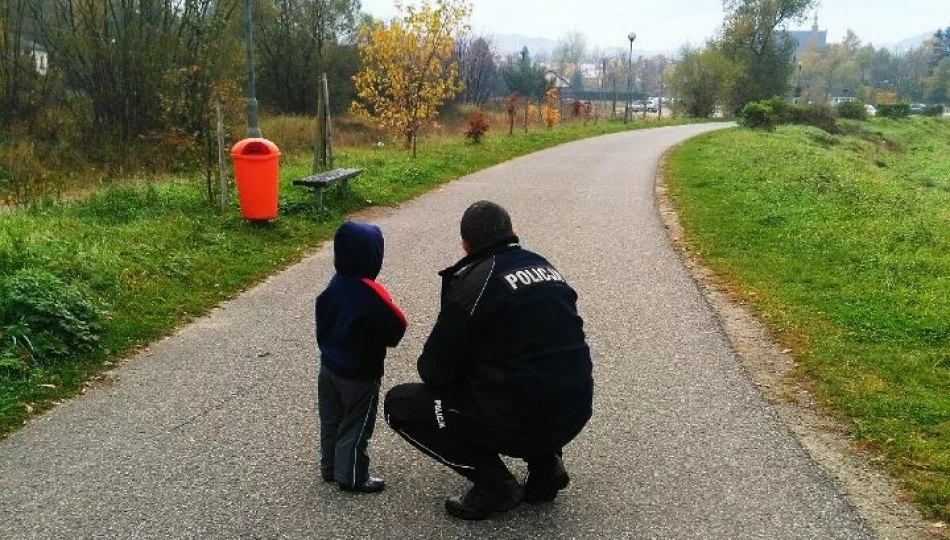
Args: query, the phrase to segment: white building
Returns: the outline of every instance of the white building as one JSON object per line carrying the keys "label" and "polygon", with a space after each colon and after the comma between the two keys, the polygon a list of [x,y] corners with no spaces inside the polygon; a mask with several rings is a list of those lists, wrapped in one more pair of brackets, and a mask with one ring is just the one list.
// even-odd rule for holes
{"label": "white building", "polygon": [[32,58],[36,71],[41,75],[46,75],[49,68],[49,56],[47,50],[41,44],[31,41],[25,40],[21,42],[22,48],[24,54]]}

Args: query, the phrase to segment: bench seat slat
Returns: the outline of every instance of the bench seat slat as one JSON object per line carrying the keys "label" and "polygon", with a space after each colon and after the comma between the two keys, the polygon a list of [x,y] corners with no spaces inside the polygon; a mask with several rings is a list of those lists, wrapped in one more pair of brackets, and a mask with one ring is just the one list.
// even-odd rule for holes
{"label": "bench seat slat", "polygon": [[293,185],[315,188],[324,188],[336,182],[350,179],[359,175],[363,171],[360,169],[336,169],[330,171],[319,173],[300,179],[292,181]]}

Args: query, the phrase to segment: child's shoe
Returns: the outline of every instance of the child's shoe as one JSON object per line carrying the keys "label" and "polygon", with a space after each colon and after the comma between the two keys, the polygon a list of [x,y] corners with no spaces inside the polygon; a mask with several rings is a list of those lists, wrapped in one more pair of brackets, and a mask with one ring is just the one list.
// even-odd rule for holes
{"label": "child's shoe", "polygon": [[384,479],[371,476],[369,476],[365,481],[354,486],[348,485],[342,483],[338,484],[340,490],[349,492],[370,493],[376,493],[382,491],[385,487]]}

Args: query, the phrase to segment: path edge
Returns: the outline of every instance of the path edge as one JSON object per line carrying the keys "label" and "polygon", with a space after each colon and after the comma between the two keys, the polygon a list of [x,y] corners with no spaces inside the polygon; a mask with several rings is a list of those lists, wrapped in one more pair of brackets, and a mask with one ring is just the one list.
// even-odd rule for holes
{"label": "path edge", "polygon": [[794,435],[804,449],[840,493],[875,534],[884,540],[950,538],[950,534],[943,524],[926,521],[893,478],[874,463],[874,456],[856,448],[843,421],[820,411],[810,390],[794,377],[795,358],[792,351],[784,348],[775,340],[756,312],[722,285],[723,281],[691,247],[689,238],[680,221],[677,209],[670,195],[667,183],[668,161],[673,152],[689,141],[685,141],[664,151],[657,166],[654,184],[655,211],[666,232],[671,246],[714,313],[734,353],[760,392],[773,408],[778,418]]}

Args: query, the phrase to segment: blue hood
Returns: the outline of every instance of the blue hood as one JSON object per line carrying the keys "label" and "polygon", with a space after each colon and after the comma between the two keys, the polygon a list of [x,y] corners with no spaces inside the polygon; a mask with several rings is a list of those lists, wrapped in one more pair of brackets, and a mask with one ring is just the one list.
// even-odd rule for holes
{"label": "blue hood", "polygon": [[376,225],[347,221],[340,226],[335,235],[334,242],[335,268],[339,274],[361,278],[367,278],[375,280],[381,270],[384,253],[384,240],[381,230]]}

